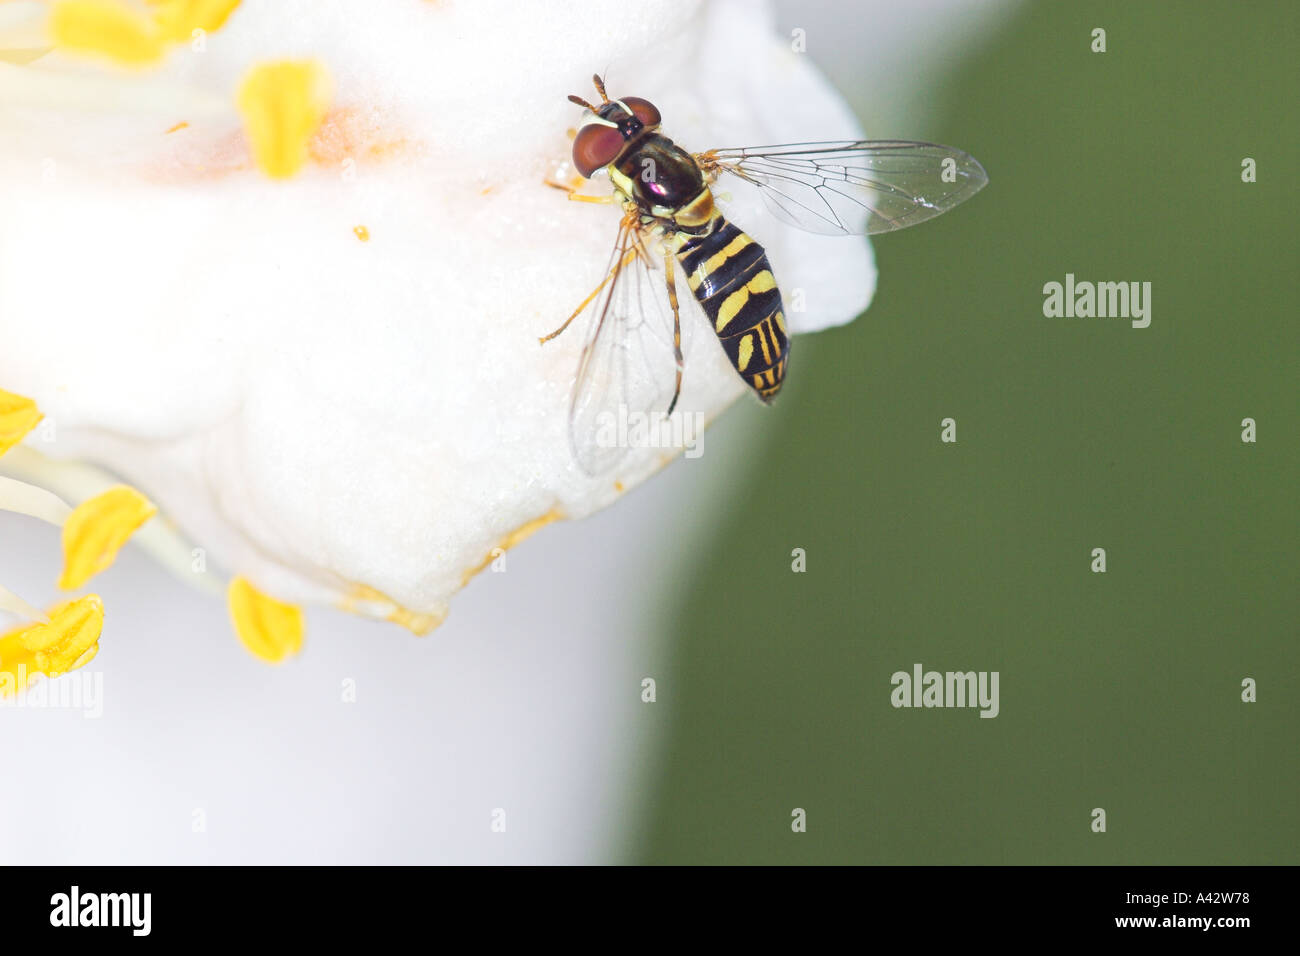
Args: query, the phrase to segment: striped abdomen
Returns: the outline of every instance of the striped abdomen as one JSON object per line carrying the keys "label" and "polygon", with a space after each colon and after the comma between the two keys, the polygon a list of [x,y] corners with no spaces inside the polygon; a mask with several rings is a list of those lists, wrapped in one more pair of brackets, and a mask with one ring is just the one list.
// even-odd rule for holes
{"label": "striped abdomen", "polygon": [[689,238],[676,253],[693,292],[709,318],[729,358],[741,377],[766,402],[770,402],[782,386],[789,347],[782,299],[766,255],[761,246],[720,215],[715,215],[710,232]]}

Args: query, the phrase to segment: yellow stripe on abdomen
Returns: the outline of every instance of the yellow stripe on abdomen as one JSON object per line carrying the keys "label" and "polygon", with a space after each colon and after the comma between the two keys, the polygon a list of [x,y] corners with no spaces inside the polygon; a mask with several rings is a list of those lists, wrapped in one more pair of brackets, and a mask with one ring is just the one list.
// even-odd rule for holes
{"label": "yellow stripe on abdomen", "polygon": [[737,369],[743,372],[748,366],[754,352],[753,335],[748,334],[740,341],[738,349]]}
{"label": "yellow stripe on abdomen", "polygon": [[712,275],[729,259],[752,242],[748,236],[742,233],[735,238],[721,251],[713,255],[691,275],[690,282],[692,290],[697,289],[707,276]]}
{"label": "yellow stripe on abdomen", "polygon": [[718,312],[714,329],[720,333],[740,312],[749,300],[750,296],[775,289],[776,283],[773,274],[768,270],[763,270],[741,288],[731,293],[724,301]]}

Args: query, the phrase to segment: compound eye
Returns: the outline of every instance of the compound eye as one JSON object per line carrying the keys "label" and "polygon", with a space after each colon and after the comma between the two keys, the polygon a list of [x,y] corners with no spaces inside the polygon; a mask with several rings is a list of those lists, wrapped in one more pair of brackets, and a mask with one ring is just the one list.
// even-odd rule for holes
{"label": "compound eye", "polygon": [[651,128],[659,126],[661,122],[661,114],[657,107],[646,99],[635,97],[624,97],[620,100],[629,108],[645,127]]}
{"label": "compound eye", "polygon": [[614,161],[624,146],[624,138],[617,128],[605,126],[594,122],[580,129],[575,138],[572,152],[574,164],[583,177],[588,178],[597,170]]}

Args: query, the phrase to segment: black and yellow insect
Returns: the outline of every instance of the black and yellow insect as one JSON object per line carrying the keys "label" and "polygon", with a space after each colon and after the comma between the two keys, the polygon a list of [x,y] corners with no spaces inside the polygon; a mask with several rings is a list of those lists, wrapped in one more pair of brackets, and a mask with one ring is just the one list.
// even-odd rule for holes
{"label": "black and yellow insect", "polygon": [[[975,194],[988,181],[982,166],[965,152],[940,145],[906,141],[821,142],[688,153],[660,132],[661,112],[649,101],[633,96],[610,101],[600,76],[592,78],[603,102],[596,106],[575,95],[568,99],[588,110],[573,142],[573,164],[584,179],[605,169],[615,190],[611,197],[588,196],[560,183],[573,200],[620,203],[624,212],[606,278],[564,323],[541,342],[556,337],[595,301],[595,317],[582,354],[571,400],[570,437],[579,464],[592,475],[608,469],[622,454],[595,439],[602,422],[620,410],[651,411],[661,400],[671,416],[680,394],[683,374],[683,331],[675,275],[679,266],[729,360],[743,381],[766,403],[782,389],[790,348],[784,306],[775,274],[762,246],[726,219],[716,207],[710,187],[723,171],[757,187],[768,209],[780,220],[812,232],[843,235],[888,233],[935,217]],[[671,320],[667,322],[651,272],[661,255]],[[665,394],[668,380],[673,380],[671,400]]]}

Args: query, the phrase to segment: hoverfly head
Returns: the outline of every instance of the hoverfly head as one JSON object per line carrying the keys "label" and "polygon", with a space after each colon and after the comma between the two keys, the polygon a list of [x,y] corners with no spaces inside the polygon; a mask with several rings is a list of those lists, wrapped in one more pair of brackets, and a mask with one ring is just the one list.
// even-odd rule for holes
{"label": "hoverfly head", "polygon": [[587,109],[589,113],[574,140],[573,157],[575,166],[584,177],[589,178],[595,171],[616,161],[629,143],[646,133],[657,129],[661,119],[659,110],[647,100],[635,96],[612,101],[608,97],[603,79],[597,73],[592,80],[603,102],[598,107],[575,95],[567,97],[570,101]]}
{"label": "hoverfly head", "polygon": [[594,106],[575,96],[569,96],[570,100],[585,107],[589,112],[574,140],[573,157],[575,166],[584,177],[590,177],[596,170],[616,161],[629,143],[658,128],[660,121],[660,111],[647,100],[636,97],[628,97]]}

